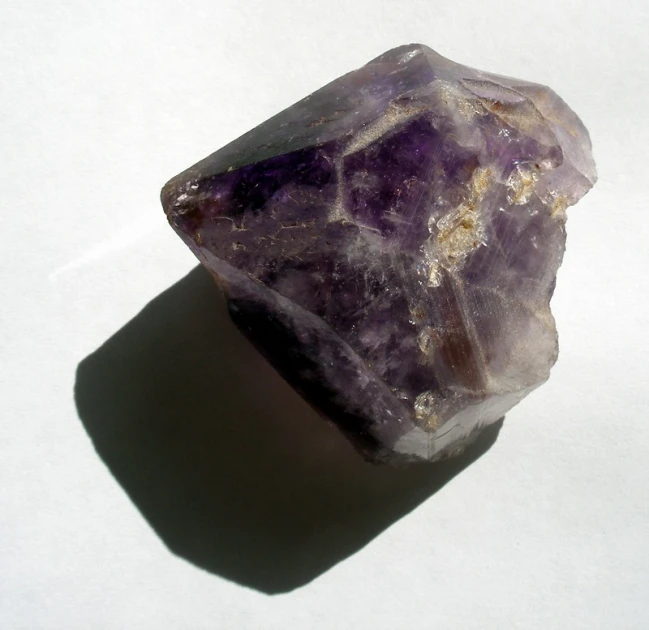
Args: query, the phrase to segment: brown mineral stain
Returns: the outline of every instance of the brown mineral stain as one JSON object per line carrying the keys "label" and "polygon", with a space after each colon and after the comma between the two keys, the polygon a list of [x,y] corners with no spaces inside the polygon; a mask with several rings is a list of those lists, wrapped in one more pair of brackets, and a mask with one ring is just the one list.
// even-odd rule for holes
{"label": "brown mineral stain", "polygon": [[554,200],[550,206],[550,216],[554,218],[561,219],[565,220],[566,216],[566,211],[568,207],[567,199],[563,196],[557,196]]}
{"label": "brown mineral stain", "polygon": [[309,128],[315,127],[319,126],[328,122],[330,122],[334,119],[323,117],[320,118],[313,121],[312,121],[306,125]]}

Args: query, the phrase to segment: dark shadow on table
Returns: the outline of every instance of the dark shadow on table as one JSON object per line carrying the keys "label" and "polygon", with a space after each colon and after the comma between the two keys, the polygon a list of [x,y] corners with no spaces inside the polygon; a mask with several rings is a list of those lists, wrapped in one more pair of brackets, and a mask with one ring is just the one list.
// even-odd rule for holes
{"label": "dark shadow on table", "polygon": [[78,366],[75,394],[79,415],[101,458],[161,539],[174,553],[213,573],[267,593],[286,592],[307,583],[356,551],[439,489],[493,444],[502,423],[492,426],[464,456],[439,464],[393,469],[366,464],[335,429],[313,412],[282,380],[235,329],[228,316],[224,300],[206,273],[198,268],[163,293]]}

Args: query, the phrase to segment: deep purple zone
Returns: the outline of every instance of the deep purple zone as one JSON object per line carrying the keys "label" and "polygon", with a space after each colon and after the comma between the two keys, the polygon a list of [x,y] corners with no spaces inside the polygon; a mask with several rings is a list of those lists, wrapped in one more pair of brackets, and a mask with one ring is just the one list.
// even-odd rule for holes
{"label": "deep purple zone", "polygon": [[441,133],[432,125],[429,116],[423,115],[403,125],[392,134],[345,158],[343,163],[346,197],[346,207],[356,221],[377,230],[390,241],[399,241],[399,248],[405,251],[416,251],[429,234],[428,223],[430,207],[435,205],[435,198],[443,198],[450,206],[459,204],[465,192],[465,186],[478,164],[477,155],[461,147],[449,137]]}
{"label": "deep purple zone", "polygon": [[421,242],[426,235],[425,215],[417,210],[428,201],[432,191],[427,175],[432,171],[433,163],[441,147],[440,135],[425,117],[414,120],[387,138],[345,158],[343,172],[346,185],[346,206],[353,217],[360,223],[377,229],[385,237],[404,239]]}

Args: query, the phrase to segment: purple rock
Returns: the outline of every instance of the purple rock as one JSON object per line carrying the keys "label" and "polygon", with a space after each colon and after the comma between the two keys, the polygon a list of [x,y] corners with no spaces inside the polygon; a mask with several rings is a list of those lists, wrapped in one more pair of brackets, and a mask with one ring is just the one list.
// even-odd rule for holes
{"label": "purple rock", "polygon": [[332,82],[172,179],[161,192],[168,220],[225,291],[233,320],[269,361],[310,404],[335,423],[367,458],[377,461],[433,460],[456,454],[547,378],[558,354],[557,335],[549,304],[565,245],[565,211],[590,189],[597,178],[588,133],[579,119],[557,95],[546,87],[475,70],[449,61],[423,45],[410,45],[391,50],[359,69]]}

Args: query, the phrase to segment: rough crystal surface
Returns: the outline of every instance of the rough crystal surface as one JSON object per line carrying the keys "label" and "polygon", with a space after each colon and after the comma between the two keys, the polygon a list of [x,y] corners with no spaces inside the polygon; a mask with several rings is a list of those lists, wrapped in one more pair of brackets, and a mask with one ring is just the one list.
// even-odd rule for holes
{"label": "rough crystal surface", "polygon": [[379,461],[433,460],[455,454],[547,378],[558,354],[557,335],[549,304],[565,244],[565,210],[587,192],[597,179],[588,134],[580,120],[554,92],[540,85],[486,73],[451,62],[421,44],[396,48],[315,92],[171,180],[161,192],[169,222],[226,291],[233,320],[279,372],[318,410],[333,421],[367,458]]}

